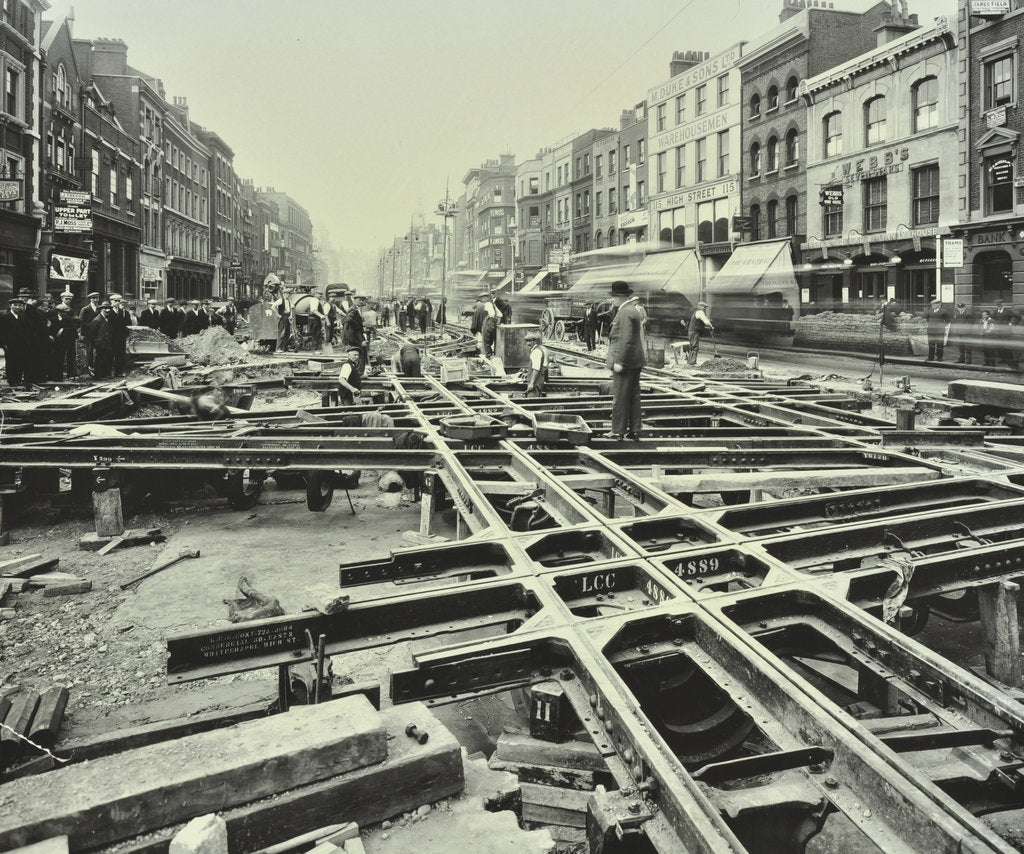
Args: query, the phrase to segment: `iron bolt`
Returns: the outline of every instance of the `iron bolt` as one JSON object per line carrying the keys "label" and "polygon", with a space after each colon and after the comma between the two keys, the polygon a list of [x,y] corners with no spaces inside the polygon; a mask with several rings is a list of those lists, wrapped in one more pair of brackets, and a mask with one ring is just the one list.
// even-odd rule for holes
{"label": "iron bolt", "polygon": [[637,815],[641,812],[641,808],[640,804],[634,803],[630,803],[627,807],[628,812],[633,815]]}
{"label": "iron bolt", "polygon": [[1005,750],[1001,750],[999,754],[1000,760],[1004,762],[1010,762],[1015,759],[1014,755],[1010,752]]}
{"label": "iron bolt", "polygon": [[830,789],[834,789],[838,788],[838,781],[830,776],[825,778],[824,783],[825,786]]}
{"label": "iron bolt", "polygon": [[428,733],[419,731],[416,725],[410,723],[406,726],[405,731],[406,735],[416,740],[421,745],[426,743],[429,737]]}

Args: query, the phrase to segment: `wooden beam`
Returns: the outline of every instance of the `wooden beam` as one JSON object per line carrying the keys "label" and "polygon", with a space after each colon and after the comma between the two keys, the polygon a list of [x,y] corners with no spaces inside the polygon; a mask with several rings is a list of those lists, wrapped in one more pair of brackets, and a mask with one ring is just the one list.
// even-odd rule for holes
{"label": "wooden beam", "polygon": [[758,490],[775,495],[781,490],[826,487],[838,489],[850,489],[892,485],[936,479],[941,476],[939,472],[925,468],[903,467],[869,467],[871,468],[796,471],[777,471],[769,470],[745,472],[707,472],[684,475],[666,475],[651,484],[669,493],[697,493]]}
{"label": "wooden beam", "polygon": [[73,850],[97,847],[181,821],[333,777],[339,773],[379,763],[387,756],[387,739],[378,714],[363,696],[318,705],[296,708],[288,713],[226,729],[182,738],[9,783],[4,787],[8,802],[18,804],[17,810],[0,812],[0,849],[22,846],[66,832]]}
{"label": "wooden beam", "polygon": [[[241,854],[274,845],[300,835],[327,822],[356,822],[360,827],[379,822],[461,791],[465,785],[460,744],[439,722],[430,724],[430,740],[423,746],[405,735],[404,729],[409,720],[428,721],[432,713],[420,702],[382,710],[380,716],[388,738],[388,758],[380,764],[355,770],[275,797],[235,808],[221,813],[227,825],[230,853]],[[157,837],[119,850],[119,854],[167,854],[170,841],[177,828],[168,828]]]}
{"label": "wooden beam", "polygon": [[978,597],[986,670],[990,676],[1011,687],[1019,687],[1021,683],[1020,636],[1018,620],[1017,597],[1020,586],[1012,581],[1004,580],[999,583],[978,587]]}

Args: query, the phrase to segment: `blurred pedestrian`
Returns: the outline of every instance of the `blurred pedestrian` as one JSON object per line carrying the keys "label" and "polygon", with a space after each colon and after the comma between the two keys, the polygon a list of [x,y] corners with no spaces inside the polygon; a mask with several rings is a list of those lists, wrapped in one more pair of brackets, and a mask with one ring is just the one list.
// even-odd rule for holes
{"label": "blurred pedestrian", "polygon": [[979,334],[985,367],[994,367],[996,358],[998,354],[997,339],[997,327],[989,310],[983,310],[981,315]]}
{"label": "blurred pedestrian", "polygon": [[956,345],[958,349],[957,364],[971,365],[972,361],[976,321],[976,317],[968,308],[965,303],[961,302],[956,304],[950,326],[949,342]]}
{"label": "blurred pedestrian", "polygon": [[621,441],[624,437],[639,441],[642,415],[640,384],[640,376],[645,363],[646,350],[643,329],[644,317],[639,308],[637,299],[627,282],[619,280],[612,283],[611,296],[617,307],[609,334],[607,366],[612,372],[612,399],[611,430],[603,437],[615,441]]}
{"label": "blurred pedestrian", "polygon": [[888,300],[882,307],[881,322],[882,326],[891,331],[895,332],[897,330],[896,321],[896,317],[900,312],[895,297]]}
{"label": "blurred pedestrian", "polygon": [[435,322],[439,327],[443,327],[447,322],[447,297],[442,297],[435,316]]}
{"label": "blurred pedestrian", "polygon": [[700,300],[687,323],[688,345],[683,349],[688,364],[695,365],[698,357],[702,335],[708,333],[713,335],[714,327],[708,312],[708,303]]}
{"label": "blurred pedestrian", "polygon": [[585,306],[583,322],[584,330],[584,340],[587,351],[593,351],[596,347],[596,336],[599,323],[597,305],[595,301],[588,301]]}
{"label": "blurred pedestrian", "polygon": [[1009,345],[1010,333],[1008,329],[1011,319],[1020,317],[1012,306],[1007,306],[1002,299],[995,299],[994,309],[991,313],[993,324],[997,327],[994,333],[994,338],[998,341],[997,348],[997,360],[1016,370],[1016,360],[1011,352]]}
{"label": "blurred pedestrian", "polygon": [[219,312],[223,318],[225,330],[233,336],[237,328],[238,318],[238,312],[235,299],[232,297],[228,297],[226,305],[219,310]]}
{"label": "blurred pedestrian", "polygon": [[944,348],[950,325],[951,319],[948,312],[944,308],[941,300],[936,299],[931,302],[930,308],[926,316],[926,330],[928,345],[928,354],[926,361],[943,362]]}

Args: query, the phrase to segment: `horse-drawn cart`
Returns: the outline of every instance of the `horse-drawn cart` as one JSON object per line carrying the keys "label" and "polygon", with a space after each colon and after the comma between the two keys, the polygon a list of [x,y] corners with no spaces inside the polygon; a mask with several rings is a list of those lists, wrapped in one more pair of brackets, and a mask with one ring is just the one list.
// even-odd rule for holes
{"label": "horse-drawn cart", "polygon": [[583,328],[587,302],[583,300],[565,297],[547,299],[545,307],[541,312],[539,319],[540,331],[544,338],[559,341],[565,340],[569,336],[575,336],[582,340],[583,336]]}

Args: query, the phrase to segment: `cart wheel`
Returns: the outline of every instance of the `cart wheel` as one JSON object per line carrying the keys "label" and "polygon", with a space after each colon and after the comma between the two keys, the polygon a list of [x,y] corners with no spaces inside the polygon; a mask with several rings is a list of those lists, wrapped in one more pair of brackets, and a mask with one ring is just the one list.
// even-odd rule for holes
{"label": "cart wheel", "polygon": [[550,338],[553,333],[555,325],[554,316],[552,310],[546,308],[540,313],[539,322],[540,332],[543,338]]}
{"label": "cart wheel", "polygon": [[326,510],[332,502],[334,491],[334,473],[327,471],[313,470],[306,473],[306,497],[307,507],[310,511],[321,512]]}
{"label": "cart wheel", "polygon": [[236,510],[247,510],[252,508],[256,505],[261,494],[266,475],[265,471],[247,469],[229,471],[225,476],[225,492],[229,507]]}
{"label": "cart wheel", "polygon": [[565,339],[566,329],[564,321],[560,320],[554,323],[553,338],[560,342]]}
{"label": "cart wheel", "polygon": [[579,342],[585,342],[585,334],[584,325],[581,321],[575,324],[575,331],[576,337]]}

